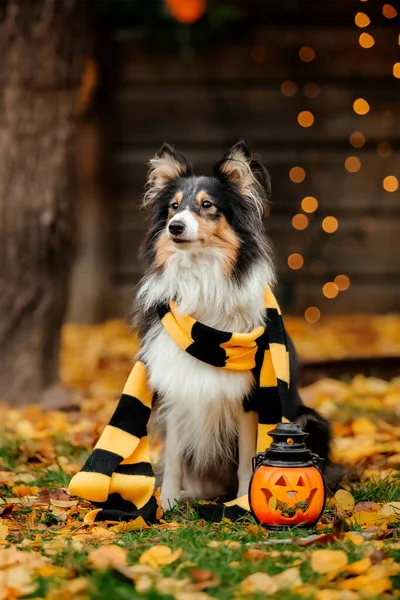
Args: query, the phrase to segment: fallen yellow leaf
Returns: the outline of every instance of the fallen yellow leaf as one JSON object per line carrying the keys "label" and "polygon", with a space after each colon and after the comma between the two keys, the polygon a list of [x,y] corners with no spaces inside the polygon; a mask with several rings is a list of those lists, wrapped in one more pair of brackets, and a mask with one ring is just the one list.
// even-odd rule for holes
{"label": "fallen yellow leaf", "polygon": [[8,525],[5,523],[3,519],[0,519],[0,540],[5,540],[8,535],[9,531]]}
{"label": "fallen yellow leaf", "polygon": [[274,594],[278,590],[278,586],[272,577],[265,573],[261,572],[256,572],[244,579],[241,583],[239,587],[239,591],[243,594],[247,595],[254,594],[258,592],[262,592],[268,594]]}
{"label": "fallen yellow leaf", "polygon": [[[355,592],[348,590],[341,590],[325,589],[321,589],[323,590],[316,591],[314,596],[315,600],[359,600],[359,594]],[[311,592],[315,592],[312,589]]]}
{"label": "fallen yellow leaf", "polygon": [[110,531],[118,533],[125,533],[135,531],[140,531],[145,529],[149,529],[150,527],[141,516],[137,517],[137,518],[127,522],[122,521],[115,525],[110,527]]}
{"label": "fallen yellow leaf", "polygon": [[296,586],[300,586],[303,583],[301,578],[300,571],[298,565],[293,567],[289,568],[282,572],[278,574],[273,576],[272,578],[276,585],[278,590],[290,589]]}
{"label": "fallen yellow leaf", "polygon": [[98,570],[110,568],[118,569],[121,566],[125,567],[127,560],[127,551],[120,546],[113,544],[111,545],[101,546],[88,553],[88,562],[91,567]]}
{"label": "fallen yellow leaf", "polygon": [[159,568],[164,566],[170,564],[178,559],[181,555],[182,549],[178,548],[177,550],[173,551],[167,546],[161,545],[156,545],[142,553],[139,559],[139,564],[147,564],[154,568]]}
{"label": "fallen yellow leaf", "polygon": [[371,420],[365,417],[360,418],[356,419],[351,423],[351,428],[355,436],[356,435],[361,435],[363,434],[372,436],[376,434],[377,428]]}
{"label": "fallen yellow leaf", "polygon": [[366,572],[372,565],[371,559],[367,557],[350,564],[346,567],[345,571],[354,575],[360,575]]}
{"label": "fallen yellow leaf", "polygon": [[347,511],[351,511],[353,510],[355,505],[355,501],[351,493],[345,490],[339,489],[335,494],[335,498],[338,505],[342,510]]}
{"label": "fallen yellow leaf", "polygon": [[375,526],[379,526],[386,527],[387,523],[390,519],[390,515],[375,513],[377,512],[364,511],[360,511],[347,520],[352,526],[357,525],[362,527]]}
{"label": "fallen yellow leaf", "polygon": [[347,554],[341,550],[318,549],[311,552],[311,568],[316,572],[320,574],[326,574],[335,571],[343,570],[342,569],[347,566],[348,560]]}

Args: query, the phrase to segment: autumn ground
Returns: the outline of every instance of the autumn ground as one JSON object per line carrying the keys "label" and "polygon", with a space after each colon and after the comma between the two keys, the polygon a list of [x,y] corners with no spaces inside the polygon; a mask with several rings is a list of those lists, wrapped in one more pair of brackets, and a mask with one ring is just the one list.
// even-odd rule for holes
{"label": "autumn ground", "polygon": [[[193,600],[270,597],[287,599],[348,600],[400,597],[400,426],[400,377],[389,382],[360,375],[349,381],[325,379],[303,390],[304,401],[332,418],[335,436],[334,459],[346,466],[346,473],[335,496],[330,499],[316,531],[300,529],[270,535],[250,518],[238,523],[209,524],[198,518],[195,505],[178,507],[157,526],[141,529],[137,523],[114,523],[86,524],[82,521],[90,505],[67,495],[66,490],[70,477],[81,466],[108,419],[130,368],[129,357],[134,353],[135,341],[120,321],[97,327],[68,326],[63,333],[62,374],[65,383],[76,389],[76,407],[68,412],[52,411],[44,412],[37,407],[15,409],[2,405],[0,410],[0,600],[19,598],[121,600],[127,598]],[[356,348],[363,354],[389,355],[400,351],[399,321],[392,317],[383,317],[370,323],[349,326],[342,319],[333,326],[319,325],[310,331],[301,321],[288,322],[302,356],[309,360],[322,354],[328,358],[341,358]]]}

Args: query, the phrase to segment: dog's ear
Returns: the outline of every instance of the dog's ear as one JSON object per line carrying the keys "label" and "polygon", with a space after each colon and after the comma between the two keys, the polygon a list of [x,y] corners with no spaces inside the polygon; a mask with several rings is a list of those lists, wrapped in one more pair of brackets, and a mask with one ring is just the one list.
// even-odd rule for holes
{"label": "dog's ear", "polygon": [[240,141],[232,147],[229,151],[214,167],[214,176],[223,180],[228,180],[236,186],[242,196],[249,200],[261,218],[265,207],[269,199],[271,187],[270,184],[270,178],[267,170],[262,164],[258,156],[251,153],[244,141]]}
{"label": "dog's ear", "polygon": [[193,170],[191,165],[182,154],[178,153],[171,145],[165,143],[159,150],[149,163],[149,169],[147,183],[146,185],[147,189],[143,199],[143,206],[147,207],[151,205],[158,194],[167,184],[182,177],[187,177],[193,174]]}

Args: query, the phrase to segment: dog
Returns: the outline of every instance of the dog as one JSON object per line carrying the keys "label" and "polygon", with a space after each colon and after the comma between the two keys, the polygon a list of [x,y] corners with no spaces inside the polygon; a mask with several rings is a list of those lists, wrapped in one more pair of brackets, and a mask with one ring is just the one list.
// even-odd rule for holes
{"label": "dog", "polygon": [[[262,216],[270,195],[270,177],[258,156],[251,153],[244,142],[239,142],[215,165],[212,176],[197,176],[185,157],[166,143],[151,161],[143,206],[150,211],[151,223],[142,251],[149,267],[138,286],[135,307],[135,325],[141,340],[140,358],[148,369],[150,386],[157,393],[152,426],[164,436],[164,454],[158,478],[161,483],[161,499],[164,510],[170,509],[181,499],[233,498],[247,493],[252,470],[252,461],[256,448],[257,414],[243,409],[243,401],[253,385],[252,371],[229,371],[212,366],[193,357],[178,346],[164,329],[156,312],[157,305],[175,300],[180,311],[211,327],[224,331],[247,332],[264,323],[265,315],[263,300],[265,285],[273,286],[276,281],[272,249],[264,228]],[[298,392],[298,362],[293,344],[289,337],[291,419],[296,420],[309,435],[308,446],[325,460],[329,457],[330,425],[315,411],[304,406]]]}

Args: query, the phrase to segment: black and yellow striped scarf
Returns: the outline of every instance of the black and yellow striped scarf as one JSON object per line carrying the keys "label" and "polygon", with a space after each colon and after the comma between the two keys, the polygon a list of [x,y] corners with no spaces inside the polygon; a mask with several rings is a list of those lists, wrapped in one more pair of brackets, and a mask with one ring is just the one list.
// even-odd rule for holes
{"label": "black and yellow striped scarf", "polygon": [[[85,520],[129,520],[141,517],[147,522],[153,522],[160,516],[154,494],[155,479],[151,463],[147,424],[150,416],[154,392],[149,387],[146,365],[137,360],[127,381],[115,412],[81,471],[74,476],[69,487],[71,493],[82,497],[94,503],[98,508],[87,515]],[[266,326],[257,327],[248,333],[231,333],[214,329],[199,322],[187,315],[181,315],[175,302],[158,306],[157,311],[164,328],[177,344],[192,356],[217,368],[240,371],[251,370],[254,376],[255,384],[249,396],[244,399],[244,409],[258,412],[257,451],[262,451],[269,446],[271,439],[268,434],[277,423],[288,418],[290,413],[288,403],[289,373],[289,357],[284,326],[280,309],[272,292],[268,287],[265,292]],[[240,506],[247,510],[247,498],[242,498],[227,504]]]}

